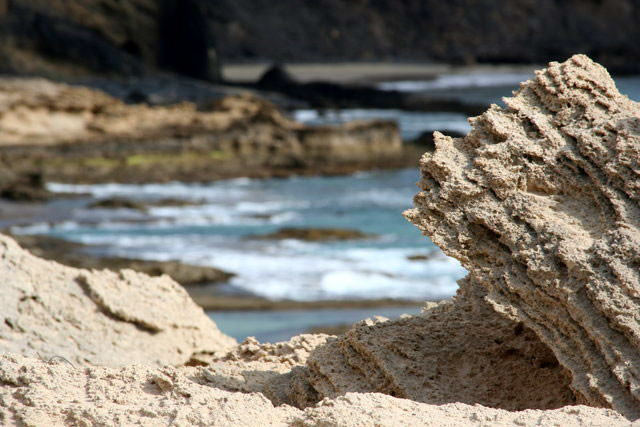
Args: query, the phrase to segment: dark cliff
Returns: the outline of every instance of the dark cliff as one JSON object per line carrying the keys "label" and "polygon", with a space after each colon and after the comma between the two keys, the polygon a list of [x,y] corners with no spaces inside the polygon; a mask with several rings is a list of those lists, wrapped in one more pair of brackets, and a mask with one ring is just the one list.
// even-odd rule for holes
{"label": "dark cliff", "polygon": [[63,77],[98,74],[103,75],[140,75],[159,70],[173,71],[187,76],[214,81],[219,79],[219,69],[209,25],[205,19],[204,3],[196,0],[78,0],[73,2],[64,0],[0,0],[0,54],[4,60],[0,62],[0,73],[37,74],[58,77]]}
{"label": "dark cliff", "polygon": [[256,61],[426,60],[464,64],[490,62],[515,63],[543,63],[553,59],[563,59],[577,52],[588,54],[614,72],[640,73],[640,0],[523,0],[519,1],[459,0],[445,2],[433,0],[322,0],[311,2],[292,0],[104,0],[0,0],[0,71],[68,76],[89,73],[139,75],[151,70],[163,69],[206,80],[218,80],[218,57],[224,61]]}

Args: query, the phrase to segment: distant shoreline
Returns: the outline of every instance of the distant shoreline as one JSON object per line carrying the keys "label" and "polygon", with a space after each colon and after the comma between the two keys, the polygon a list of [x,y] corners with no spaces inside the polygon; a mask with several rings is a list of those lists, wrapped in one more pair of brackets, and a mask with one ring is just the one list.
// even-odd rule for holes
{"label": "distant shoreline", "polygon": [[[288,72],[301,83],[320,80],[335,83],[371,83],[395,80],[430,80],[441,74],[459,74],[482,73],[511,72],[533,73],[533,71],[540,68],[539,64],[518,65],[514,64],[483,64],[467,66],[461,66],[437,63],[423,63],[373,62],[369,63],[355,62],[339,62],[335,63],[283,63]],[[256,63],[227,63],[222,66],[222,75],[228,82],[251,81],[257,81],[262,75],[274,63],[264,62]]]}
{"label": "distant shoreline", "polygon": [[418,307],[425,304],[423,300],[406,300],[386,298],[378,299],[366,299],[322,300],[308,301],[286,300],[270,300],[258,297],[248,296],[230,296],[208,293],[209,294],[200,293],[195,289],[186,287],[187,290],[194,301],[206,311],[210,312],[243,311],[283,311],[306,310],[337,309],[357,309],[391,307]]}

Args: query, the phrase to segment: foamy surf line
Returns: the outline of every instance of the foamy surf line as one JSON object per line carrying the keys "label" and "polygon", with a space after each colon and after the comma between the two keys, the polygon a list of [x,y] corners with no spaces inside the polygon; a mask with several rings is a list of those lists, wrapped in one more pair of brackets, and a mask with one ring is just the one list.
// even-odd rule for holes
{"label": "foamy surf line", "polygon": [[163,184],[121,184],[113,183],[86,185],[81,184],[47,183],[46,188],[50,191],[59,193],[88,194],[96,198],[119,197],[133,197],[138,199],[168,197],[176,197],[188,200],[198,200],[233,195],[238,196],[241,189],[251,183],[250,178],[236,178],[215,183],[220,185],[174,182]]}
{"label": "foamy surf line", "polygon": [[[457,288],[456,281],[466,273],[457,261],[445,257],[406,222],[400,213],[409,207],[412,189],[418,178],[415,168],[395,171],[370,171],[342,177],[297,177],[281,180],[270,179],[262,180],[239,179],[201,184],[178,183],[154,184],[110,184],[86,185],[50,184],[50,190],[88,194],[87,204],[75,208],[71,220],[61,224],[36,224],[15,230],[24,234],[48,234],[93,246],[93,252],[111,256],[161,261],[176,260],[190,264],[219,268],[237,275],[227,284],[238,290],[274,300],[288,299],[301,301],[394,298],[420,301],[445,298],[454,294]],[[289,239],[255,239],[259,235],[270,234],[283,227],[355,229],[372,237],[362,240],[312,242]],[[200,204],[184,206],[149,207],[143,212],[121,209],[88,209],[90,199],[122,197],[141,201],[168,198],[184,198],[187,194]],[[127,222],[127,212],[131,213],[135,221]]]}
{"label": "foamy surf line", "polygon": [[467,133],[470,129],[466,115],[460,113],[440,112],[415,112],[391,109],[348,109],[332,110],[300,109],[292,112],[293,119],[302,123],[313,125],[335,125],[355,120],[390,120],[398,123],[403,139],[413,139],[425,132],[442,131],[455,131],[461,133]]}
{"label": "foamy surf line", "polygon": [[520,82],[528,79],[532,77],[533,73],[474,73],[476,74],[440,75],[433,80],[421,81],[415,81],[411,80],[403,81],[384,82],[377,85],[378,89],[391,91],[412,92],[421,92],[431,90],[436,90],[466,88],[494,87],[501,86],[517,86]]}

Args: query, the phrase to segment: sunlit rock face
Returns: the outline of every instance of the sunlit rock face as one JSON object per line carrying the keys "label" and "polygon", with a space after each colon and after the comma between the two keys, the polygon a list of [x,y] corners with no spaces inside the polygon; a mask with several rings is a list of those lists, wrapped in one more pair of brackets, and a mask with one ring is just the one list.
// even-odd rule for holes
{"label": "sunlit rock face", "polygon": [[77,269],[38,258],[18,246],[13,239],[0,234],[0,274],[2,289],[0,304],[3,320],[0,324],[0,352],[17,354],[47,361],[61,360],[79,368],[88,365],[121,366],[145,363],[150,366],[180,365],[189,362],[193,355],[224,352],[236,344],[234,339],[223,334],[204,312],[191,299],[185,290],[168,276],[152,277],[127,269],[119,272]]}
{"label": "sunlit rock face", "polygon": [[463,289],[478,288],[487,293],[484,298],[495,310],[533,330],[572,375],[571,385],[579,400],[595,406],[608,406],[633,419],[640,416],[640,106],[619,93],[606,70],[583,55],[577,55],[562,63],[551,63],[548,68],[537,72],[535,78],[522,84],[513,97],[505,99],[506,107],[493,106],[484,114],[471,120],[473,130],[464,138],[453,139],[436,133],[434,151],[425,154],[422,160],[421,192],[415,197],[415,207],[405,215],[448,254],[458,259],[469,271],[468,277],[460,283]]}
{"label": "sunlit rock face", "polygon": [[453,300],[428,307],[421,316],[407,316],[399,320],[372,319],[356,325],[344,335],[328,340],[326,344],[312,351],[305,367],[293,369],[290,384],[281,400],[299,407],[309,406],[324,398],[334,398],[348,392],[376,392],[430,404],[442,404],[459,402],[509,410],[540,409],[552,409],[576,403],[576,398],[569,386],[569,377],[548,347],[528,328],[495,312],[473,288],[475,294],[461,293]]}

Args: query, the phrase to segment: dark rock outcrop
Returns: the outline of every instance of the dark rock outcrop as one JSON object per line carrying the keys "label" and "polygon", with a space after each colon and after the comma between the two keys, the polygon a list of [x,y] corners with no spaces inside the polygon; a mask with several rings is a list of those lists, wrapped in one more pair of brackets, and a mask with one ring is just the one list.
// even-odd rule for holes
{"label": "dark rock outcrop", "polygon": [[640,26],[640,7],[636,0],[568,1],[519,1],[463,0],[454,2],[426,1],[365,0],[361,1],[325,0],[321,2],[233,0],[85,0],[81,1],[51,0],[1,0],[0,5],[0,71],[68,77],[85,74],[139,75],[159,68],[201,79],[218,80],[220,61],[270,60],[275,61],[328,61],[433,60],[451,63],[542,63],[578,52],[586,53],[615,72],[640,73]]}
{"label": "dark rock outcrop", "polygon": [[577,52],[585,53],[615,72],[640,73],[640,25],[640,6],[636,0],[607,0],[595,1],[571,0],[559,2],[554,0],[524,1],[463,0],[448,2],[433,0],[364,0],[360,1],[326,0],[320,2],[235,0],[209,1],[205,7],[221,58],[226,60],[269,59],[274,61],[385,60],[392,59],[433,60],[451,63],[545,63],[556,58],[565,58]]}
{"label": "dark rock outcrop", "polygon": [[28,250],[33,254],[44,259],[56,261],[62,264],[77,268],[94,269],[107,269],[116,271],[124,269],[129,269],[152,276],[167,275],[183,286],[201,285],[226,282],[236,275],[217,268],[188,264],[177,261],[156,261],[109,256],[101,257],[88,253],[86,245],[50,236],[32,235],[17,235],[13,237],[23,248]]}
{"label": "dark rock outcrop", "polygon": [[357,230],[329,228],[282,228],[272,233],[256,236],[256,238],[269,240],[274,239],[292,239],[308,241],[350,240],[367,238],[373,236]]}
{"label": "dark rock outcrop", "polygon": [[0,50],[3,60],[0,64],[0,72],[23,74],[35,74],[67,78],[82,75],[105,75],[138,76],[162,69],[177,72],[187,76],[213,81],[219,80],[219,64],[200,2],[190,0],[179,1],[143,0],[87,0],[80,2],[71,2],[60,0],[10,0],[0,12]]}
{"label": "dark rock outcrop", "polygon": [[479,115],[486,109],[486,105],[475,104],[470,102],[462,102],[455,100],[433,98],[427,94],[381,90],[374,87],[360,84],[355,85],[318,81],[303,83],[297,81],[280,65],[274,65],[264,73],[257,83],[239,83],[245,87],[266,91],[275,91],[283,94],[293,99],[301,100],[316,108],[369,108],[398,109],[416,111],[440,111],[459,112],[469,115]]}

